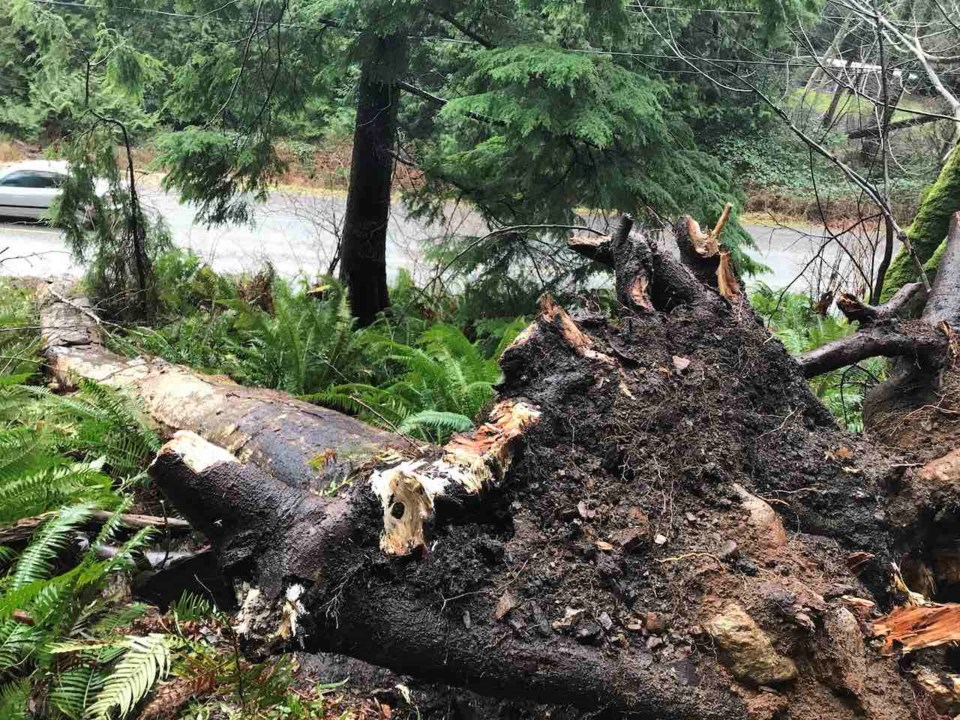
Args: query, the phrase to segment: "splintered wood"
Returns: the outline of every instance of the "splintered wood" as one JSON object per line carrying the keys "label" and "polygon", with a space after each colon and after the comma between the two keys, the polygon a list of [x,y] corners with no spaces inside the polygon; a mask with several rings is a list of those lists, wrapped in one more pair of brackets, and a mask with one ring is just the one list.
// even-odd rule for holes
{"label": "splintered wood", "polygon": [[732,261],[729,252],[724,251],[720,253],[720,260],[717,272],[718,289],[721,295],[728,300],[732,300],[741,297],[742,293],[739,283],[733,270]]}
{"label": "splintered wood", "polygon": [[873,623],[875,633],[884,639],[883,651],[888,654],[899,648],[905,654],[914,651],[960,641],[960,604],[941,604],[929,603],[922,605],[901,606]]}
{"label": "splintered wood", "polygon": [[611,235],[598,235],[590,233],[575,233],[568,240],[569,247],[585,257],[606,265],[613,265],[612,240]]}
{"label": "splintered wood", "polygon": [[490,413],[488,421],[473,431],[455,435],[444,447],[442,457],[432,462],[422,460],[408,461],[386,469],[375,471],[370,477],[370,485],[374,493],[380,498],[384,513],[384,526],[380,546],[384,554],[398,556],[407,555],[425,545],[424,525],[433,516],[436,498],[461,493],[475,495],[500,481],[510,466],[517,443],[526,429],[536,423],[540,416],[539,409],[519,401],[510,400],[498,403]]}
{"label": "splintered wood", "polygon": [[728,300],[733,300],[741,297],[742,291],[733,268],[730,253],[721,249],[719,238],[721,232],[728,220],[733,204],[727,203],[715,227],[708,233],[703,232],[698,222],[688,215],[685,219],[687,234],[691,244],[697,254],[704,258],[720,257],[716,272],[718,288],[721,295]]}
{"label": "splintered wood", "polygon": [[654,310],[653,306],[649,293],[649,287],[650,283],[649,278],[644,275],[640,275],[635,278],[628,290],[628,296],[630,300],[635,306],[649,310]]}
{"label": "splintered wood", "polygon": [[550,293],[544,293],[539,300],[540,313],[536,322],[529,327],[515,339],[513,345],[517,346],[527,341],[538,324],[553,326],[576,353],[588,359],[595,360],[611,365],[616,364],[612,357],[593,349],[593,342],[576,324],[567,312],[555,302]]}

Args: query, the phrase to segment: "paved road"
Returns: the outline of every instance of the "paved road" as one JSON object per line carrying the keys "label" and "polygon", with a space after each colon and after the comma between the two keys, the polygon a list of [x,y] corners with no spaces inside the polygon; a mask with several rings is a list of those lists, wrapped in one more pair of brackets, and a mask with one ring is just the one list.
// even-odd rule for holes
{"label": "paved road", "polygon": [[[252,225],[207,228],[195,222],[193,208],[179,205],[175,197],[155,189],[144,191],[144,202],[149,211],[164,217],[178,246],[193,249],[221,272],[253,271],[267,258],[286,277],[315,276],[318,268],[325,268],[335,245],[336,229],[342,220],[345,202],[342,197],[275,193],[268,202],[257,207]],[[0,220],[0,275],[31,275],[79,274],[60,232],[43,225],[18,223]],[[419,251],[422,239],[447,233],[480,234],[483,230],[481,220],[462,209],[453,210],[443,225],[432,225],[407,218],[399,205],[391,218],[388,233],[388,265],[394,274],[399,268],[409,269],[420,277],[430,273]],[[772,272],[758,278],[772,287],[780,287],[791,281],[820,245],[823,237],[814,229],[793,229],[747,226],[759,246],[753,257],[770,267]],[[827,256],[828,264],[839,250],[833,249]]]}

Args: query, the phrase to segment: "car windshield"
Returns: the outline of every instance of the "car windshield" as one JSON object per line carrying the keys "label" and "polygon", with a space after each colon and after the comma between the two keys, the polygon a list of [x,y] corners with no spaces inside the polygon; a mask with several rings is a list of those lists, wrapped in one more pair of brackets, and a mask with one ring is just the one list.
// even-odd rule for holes
{"label": "car windshield", "polygon": [[13,187],[39,189],[45,189],[58,188],[63,184],[64,176],[58,173],[48,171],[30,170],[16,170],[3,177],[0,181],[0,187]]}

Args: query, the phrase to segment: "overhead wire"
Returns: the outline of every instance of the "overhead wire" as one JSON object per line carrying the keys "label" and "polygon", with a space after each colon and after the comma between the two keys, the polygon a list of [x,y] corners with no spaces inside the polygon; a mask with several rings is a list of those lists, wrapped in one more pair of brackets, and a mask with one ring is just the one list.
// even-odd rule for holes
{"label": "overhead wire", "polygon": [[[738,66],[757,66],[795,68],[820,68],[819,63],[810,55],[760,59],[691,57],[691,59]],[[250,25],[248,21],[217,18],[215,14],[226,8],[236,4],[240,0],[229,0],[222,5],[204,13],[195,14],[126,5],[112,5],[109,9],[148,14],[183,20],[208,20],[214,17],[218,22],[241,24],[246,27]],[[694,12],[725,15],[760,16],[760,12],[755,10],[709,7],[689,8],[675,5],[671,6],[652,5],[638,2],[627,5],[643,14],[647,11]],[[597,48],[567,48],[568,52],[616,57],[627,57],[650,60],[679,60],[675,55],[668,54]],[[315,24],[288,22],[270,25],[290,29],[306,29],[310,30],[333,29],[355,35],[361,34],[361,30],[345,27],[339,22],[329,18],[318,17],[313,19]],[[88,11],[104,10],[103,6],[95,6],[76,0],[30,0],[37,4],[65,7]],[[415,39],[477,46],[476,40],[440,35],[408,35],[408,39]],[[846,6],[842,0],[829,0],[833,5]],[[828,19],[842,19],[842,16],[822,16]]]}

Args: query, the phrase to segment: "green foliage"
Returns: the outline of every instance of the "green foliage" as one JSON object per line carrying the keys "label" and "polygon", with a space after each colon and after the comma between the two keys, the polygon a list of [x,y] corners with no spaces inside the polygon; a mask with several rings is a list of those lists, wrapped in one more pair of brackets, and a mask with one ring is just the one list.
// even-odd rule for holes
{"label": "green foliage", "polygon": [[493,385],[499,380],[500,371],[495,358],[488,358],[455,327],[443,324],[434,324],[424,331],[412,347],[372,333],[365,337],[365,353],[376,364],[378,375],[384,380],[379,386],[355,383],[333,387],[328,391],[309,396],[312,400],[357,414],[367,421],[435,442],[443,442],[454,432],[469,430],[473,427],[473,421],[493,398]]}
{"label": "green foliage", "polygon": [[0,294],[0,328],[0,344],[9,358],[0,379],[0,524],[6,526],[27,519],[38,525],[26,545],[0,546],[0,715],[5,718],[26,717],[27,697],[43,699],[42,716],[78,719],[107,716],[92,710],[109,702],[140,697],[152,683],[150,675],[129,670],[133,662],[127,654],[85,649],[67,664],[57,658],[63,643],[83,638],[107,638],[143,608],[120,608],[105,595],[112,582],[132,567],[132,556],[149,542],[150,530],[143,530],[124,540],[112,558],[99,559],[96,547],[119,540],[120,523],[116,515],[105,522],[90,543],[78,544],[78,533],[96,509],[123,511],[130,503],[115,489],[126,480],[139,475],[159,444],[134,407],[115,393],[88,383],[75,396],[55,396],[44,388],[21,384],[29,380],[37,361],[31,354],[38,340],[25,329],[36,326],[21,294],[8,288]]}
{"label": "green foliage", "polygon": [[156,302],[156,285],[152,267],[153,259],[170,245],[170,237],[161,218],[152,220],[145,215],[129,178],[121,175],[111,136],[102,129],[85,134],[65,147],[71,164],[69,177],[62,186],[62,192],[51,212],[52,222],[64,231],[75,257],[87,266],[86,283],[92,298],[97,301],[101,312],[113,317],[146,317]]}
{"label": "green foliage", "polygon": [[184,591],[180,598],[175,602],[171,608],[171,612],[178,622],[189,621],[198,621],[211,616],[214,612],[214,606],[208,599],[198,596],[188,591]]}
{"label": "green foliage", "polygon": [[49,432],[62,433],[56,440],[57,449],[62,452],[78,452],[95,459],[113,476],[127,482],[142,475],[142,469],[154,456],[160,444],[155,432],[149,427],[146,419],[126,398],[116,391],[87,380],[81,380],[77,392],[67,396],[56,395],[43,388],[26,387],[21,390],[36,398],[37,403],[26,411],[35,414]]}
{"label": "green foliage", "polygon": [[[0,358],[0,388],[27,381],[36,371],[39,364],[38,354],[41,344],[39,336],[35,329],[37,320],[32,303],[31,293],[12,279],[0,277]],[[8,409],[6,403],[0,401],[0,415]]]}
{"label": "green foliage", "polygon": [[[453,432],[469,429],[491,398],[500,373],[495,359],[526,324],[522,317],[487,317],[510,304],[497,305],[488,296],[426,295],[403,275],[393,291],[397,306],[410,311],[383,317],[371,327],[357,330],[350,315],[344,291],[337,281],[326,277],[315,287],[274,279],[264,298],[244,299],[252,279],[229,280],[217,276],[191,255],[174,253],[159,260],[160,296],[174,298],[163,315],[177,317],[156,330],[139,328],[111,339],[113,348],[133,354],[145,352],[216,373],[226,373],[242,384],[278,389],[355,414],[370,422],[433,440],[443,439]],[[172,292],[175,287],[185,288],[180,296]],[[453,323],[463,325],[470,337]],[[437,322],[443,316],[452,323]]]}
{"label": "green foliage", "polygon": [[170,168],[163,181],[164,189],[179,189],[181,201],[197,203],[200,215],[210,223],[245,222],[249,219],[249,195],[258,200],[265,200],[268,188],[283,168],[272,144],[265,138],[251,138],[247,135],[227,134],[196,128],[190,128],[179,132],[162,135],[157,141],[158,154],[156,166]]}
{"label": "green foliage", "polygon": [[114,664],[109,675],[103,680],[102,687],[96,695],[93,703],[86,708],[84,717],[90,720],[108,720],[112,717],[114,709],[118,710],[120,717],[126,717],[139,701],[143,699],[156,682],[166,676],[170,669],[170,640],[167,635],[151,634],[145,636],[127,636],[121,646],[126,651]]}
{"label": "green foliage", "polygon": [[[820,315],[814,311],[810,298],[800,293],[774,291],[761,283],[749,299],[759,315],[767,320],[769,329],[784,345],[790,354],[799,354],[816,348],[826,343],[846,336],[856,331],[856,327],[833,315]],[[810,388],[847,429],[857,432],[863,431],[862,404],[865,392],[869,387],[883,379],[886,370],[883,358],[871,358],[855,365],[824,374],[809,381]]]}
{"label": "green foliage", "polygon": [[295,394],[310,393],[312,388],[325,387],[361,373],[359,351],[345,292],[339,284],[328,279],[322,300],[311,297],[305,284],[297,293],[288,284],[280,282],[273,285],[273,314],[248,306],[234,305],[240,311],[235,325],[243,341],[236,347],[237,363],[235,375],[240,382],[277,388]]}
{"label": "green foliage", "polygon": [[721,137],[718,143],[718,149],[721,154],[730,158],[731,165],[737,178],[753,187],[768,189],[780,189],[810,191],[811,172],[809,155],[786,132],[775,132],[769,129],[751,134],[735,131]]}
{"label": "green foliage", "polygon": [[[127,511],[140,484],[133,484],[157,450],[158,442],[135,407],[116,392],[86,382],[72,395],[57,396],[42,387],[26,384],[36,367],[34,320],[22,294],[6,284],[0,291],[0,352],[10,357],[0,377],[0,530],[8,533],[12,526],[33,528],[28,537],[0,546],[0,719],[32,717],[78,720],[121,720],[135,717],[154,688],[168,677],[188,685],[196,698],[184,717],[204,717],[211,709],[237,717],[271,720],[306,720],[324,715],[324,694],[337,686],[318,686],[311,697],[291,691],[295,679],[290,661],[249,663],[237,657],[232,627],[207,600],[186,593],[172,606],[169,621],[158,623],[155,608],[130,601],[126,581],[135,568],[134,557],[152,543],[153,529],[131,532],[123,528],[119,514]],[[116,548],[106,559],[99,558],[98,549],[107,544]],[[109,518],[93,520],[95,510],[115,511]]]}
{"label": "green foliage", "polygon": [[[205,268],[167,258],[161,262],[161,267],[191,268],[183,275],[177,272],[164,275],[166,279],[186,278],[187,293],[177,298],[172,308],[180,318],[154,331],[143,330],[124,338],[114,338],[116,348],[133,352],[143,350],[169,359],[213,372],[229,374],[240,383],[280,389],[295,394],[305,394],[364,375],[357,338],[342,287],[331,278],[324,281],[323,298],[313,297],[305,284],[296,290],[285,282],[276,280],[269,289],[271,312],[241,298],[237,289]],[[200,305],[187,310],[187,299],[191,294]],[[173,290],[163,290],[163,296],[173,295]]]}
{"label": "green foliage", "polygon": [[90,12],[57,12],[57,8],[27,0],[10,0],[0,10],[0,35],[7,39],[0,46],[0,63],[4,64],[9,91],[0,93],[0,128],[28,137],[49,135],[55,138],[86,128],[91,100],[100,113],[123,121],[132,132],[142,131],[156,124],[142,99],[163,85],[162,62],[147,53],[138,51],[135,44],[117,28],[107,25],[105,8],[89,5]]}
{"label": "green foliage", "polygon": [[[520,44],[466,56],[455,99],[445,105],[431,125],[444,141],[424,140],[416,146],[426,181],[405,193],[415,213],[436,217],[449,197],[468,197],[488,219],[507,225],[530,223],[573,223],[578,206],[627,212],[648,221],[686,213],[714,221],[727,201],[739,199],[722,164],[698,148],[692,129],[671,106],[674,87],[659,78],[625,66],[611,56],[542,44]],[[521,234],[477,246],[470,254],[482,278],[504,278],[503,267],[530,272],[533,265],[542,278],[556,279],[564,274],[565,249],[562,231],[535,242]],[[739,233],[728,233],[733,250],[750,239]]]}

